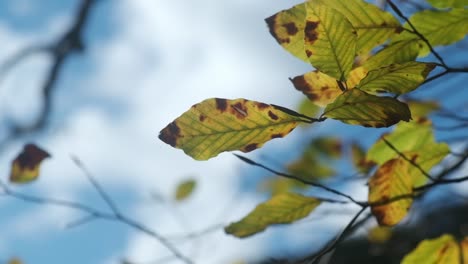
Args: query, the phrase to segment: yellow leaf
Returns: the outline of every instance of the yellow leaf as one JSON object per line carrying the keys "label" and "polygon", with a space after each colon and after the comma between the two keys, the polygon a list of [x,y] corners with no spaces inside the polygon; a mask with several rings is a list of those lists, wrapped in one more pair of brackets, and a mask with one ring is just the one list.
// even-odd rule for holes
{"label": "yellow leaf", "polygon": [[[393,198],[412,193],[412,183],[408,171],[409,165],[406,161],[399,159],[392,159],[383,164],[369,180],[369,203],[374,203],[390,201]],[[405,198],[382,205],[372,206],[371,209],[379,224],[385,226],[392,226],[397,224],[405,217],[411,206],[413,199],[411,198]]]}
{"label": "yellow leaf", "polygon": [[376,6],[368,3],[362,0],[322,0],[323,3],[339,12],[347,18],[357,32],[357,50],[358,54],[364,54],[370,51],[377,46],[384,43],[388,39],[402,30],[401,26],[397,19],[391,14],[380,9]]}
{"label": "yellow leaf", "polygon": [[305,24],[305,52],[310,61],[313,66],[322,72],[340,81],[346,81],[353,64],[356,53],[357,33],[350,23],[342,14],[327,6],[319,0],[311,0],[306,3],[306,10],[307,12]]}
{"label": "yellow leaf", "polygon": [[269,28],[271,34],[281,46],[293,55],[309,63],[309,60],[304,49],[304,32],[306,12],[304,3],[295,6],[287,10],[279,12],[265,20]]}
{"label": "yellow leaf", "polygon": [[8,263],[9,264],[20,264],[24,263],[19,259],[17,258],[13,258],[9,260]]}
{"label": "yellow leaf", "polygon": [[[312,71],[303,75],[297,76],[291,79],[290,79],[297,90],[302,92],[315,104],[322,107],[327,105],[335,100],[342,92],[338,85],[337,80],[319,71]],[[350,87],[354,87],[366,74],[361,67],[351,70],[347,84]]]}
{"label": "yellow leaf", "polygon": [[456,264],[460,263],[460,251],[459,247],[457,243],[452,235],[446,234],[434,239],[427,239],[420,242],[416,248],[404,257],[401,263],[404,264],[418,264],[422,263],[433,264]]}
{"label": "yellow leaf", "polygon": [[309,215],[321,202],[320,200],[312,197],[307,197],[299,194],[289,193],[284,193],[275,196],[263,203],[258,205],[254,210],[241,220],[231,224],[225,228],[225,232],[240,238],[247,237],[262,231],[266,229],[268,226],[276,224],[287,224],[303,218]]}
{"label": "yellow leaf", "polygon": [[437,8],[447,8],[451,7],[456,8],[464,8],[462,7],[468,6],[468,0],[428,0],[429,3],[431,3],[431,5]]}
{"label": "yellow leaf", "polygon": [[181,182],[177,187],[175,193],[175,198],[177,201],[181,201],[184,200],[190,196],[193,192],[196,186],[196,181],[192,179],[191,179]]}
{"label": "yellow leaf", "polygon": [[353,164],[357,170],[361,173],[366,174],[375,166],[375,163],[371,161],[366,160],[366,153],[363,148],[359,145],[357,143],[353,142],[351,145],[351,156],[353,163]]}
{"label": "yellow leaf", "polygon": [[367,237],[370,242],[375,243],[383,243],[389,240],[392,236],[392,229],[388,227],[384,226],[376,226],[369,230]]}
{"label": "yellow leaf", "polygon": [[37,146],[33,144],[26,144],[21,153],[13,160],[11,168],[10,177],[10,182],[19,183],[27,183],[33,181],[37,179],[39,175],[40,165],[43,160],[50,157],[50,154],[45,151]]}
{"label": "yellow leaf", "polygon": [[321,110],[320,107],[314,104],[309,100],[307,98],[303,98],[300,103],[298,107],[298,112],[303,114],[307,116],[313,117],[317,116],[320,110]]}
{"label": "yellow leaf", "polygon": [[303,116],[291,110],[277,106],[244,99],[238,99],[232,100],[216,98],[211,98],[193,106],[161,131],[159,137],[164,142],[174,147],[183,149],[186,154],[197,160],[206,160],[219,154],[225,151],[240,150],[244,152],[248,152],[258,148],[271,139],[283,137],[289,133],[301,122],[306,122],[310,121]]}
{"label": "yellow leaf", "polygon": [[436,101],[422,101],[410,100],[406,102],[408,104],[412,114],[413,118],[426,117],[432,112],[436,110],[440,109],[439,103]]}
{"label": "yellow leaf", "polygon": [[429,63],[417,62],[413,61],[399,64],[393,64],[368,72],[367,76],[363,79],[360,82],[356,87],[364,91],[372,93],[384,92],[388,92],[396,94],[403,94],[412,91],[424,82],[427,76],[434,68],[436,64]]}
{"label": "yellow leaf", "polygon": [[[468,9],[453,9],[448,11],[426,10],[415,13],[409,20],[415,27],[429,42],[431,46],[448,45],[458,41],[464,38],[468,32]],[[419,52],[419,56],[426,56],[430,50],[426,43],[420,39],[417,35],[407,31],[403,31],[400,35],[396,36],[392,41],[409,40],[419,44],[421,47]],[[404,27],[410,30],[412,30],[410,26],[406,23]]]}
{"label": "yellow leaf", "polygon": [[387,127],[397,123],[402,120],[408,122],[411,118],[411,114],[407,105],[391,97],[380,97],[368,94],[358,89],[349,89],[341,95],[332,103],[327,106],[322,116],[332,118],[350,124],[356,124],[368,127]]}
{"label": "yellow leaf", "polygon": [[468,264],[468,237],[466,237],[460,242],[460,246],[463,257],[463,264]]}

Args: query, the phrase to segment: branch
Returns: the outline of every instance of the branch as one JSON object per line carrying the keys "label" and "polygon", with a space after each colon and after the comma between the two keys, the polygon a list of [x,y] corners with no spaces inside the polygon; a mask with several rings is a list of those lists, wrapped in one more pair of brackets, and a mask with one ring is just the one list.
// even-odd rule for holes
{"label": "branch", "polygon": [[243,156],[236,154],[232,154],[234,155],[241,160],[251,165],[259,167],[264,169],[279,176],[280,176],[298,181],[303,183],[307,185],[313,186],[324,190],[339,196],[345,197],[346,198],[352,202],[364,208],[365,204],[363,203],[355,200],[355,199],[348,195],[339,191],[326,186],[316,182],[305,179],[302,178],[298,176],[280,172],[272,169],[262,164],[256,162]]}

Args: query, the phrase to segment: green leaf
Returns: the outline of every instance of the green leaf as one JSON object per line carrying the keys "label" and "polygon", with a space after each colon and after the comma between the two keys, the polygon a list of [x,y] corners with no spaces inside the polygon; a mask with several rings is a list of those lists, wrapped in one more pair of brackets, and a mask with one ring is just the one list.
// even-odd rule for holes
{"label": "green leaf", "polygon": [[318,160],[316,156],[306,152],[298,159],[294,161],[287,165],[287,169],[290,173],[295,175],[303,179],[312,180],[318,180],[328,178],[332,176],[336,173],[332,168]]}
{"label": "green leaf", "polygon": [[403,94],[412,91],[424,82],[428,74],[433,70],[436,65],[431,63],[416,62],[414,61],[400,64],[393,64],[374,70],[370,71],[367,75],[356,87],[364,91],[372,93],[383,92],[388,92],[396,94]]}
{"label": "green leaf", "polygon": [[357,33],[348,20],[342,15],[326,5],[319,0],[311,0],[306,3],[306,8],[307,14],[305,24],[305,50],[306,54],[313,66],[322,72],[340,81],[346,81],[353,64],[356,53]]}
{"label": "green leaf", "polygon": [[462,8],[466,6],[468,6],[468,0],[427,0],[431,5],[437,8],[449,8],[453,7],[454,8]]}
{"label": "green leaf", "polygon": [[[369,180],[369,203],[384,202],[389,201],[393,198],[412,193],[412,182],[408,171],[409,167],[409,163],[401,159],[392,159],[383,164]],[[373,206],[371,208],[372,213],[376,218],[379,224],[385,226],[392,226],[397,224],[405,217],[411,206],[412,202],[412,198],[399,199],[383,205]]]}
{"label": "green leaf", "polygon": [[380,68],[386,65],[397,63],[402,63],[412,61],[416,59],[419,53],[420,47],[418,43],[411,39],[409,40],[404,40],[392,43],[381,50],[362,63],[361,67],[363,67],[367,72],[376,69]]}
{"label": "green leaf", "polygon": [[391,14],[380,9],[376,6],[368,3],[362,0],[321,0],[324,4],[338,11],[347,18],[357,32],[357,54],[363,54],[367,53],[377,46],[384,43],[388,39],[402,30],[401,26],[397,19]]}
{"label": "green leaf", "polygon": [[39,177],[40,165],[43,160],[50,157],[49,153],[37,146],[33,144],[26,144],[23,149],[13,161],[11,167],[10,175],[9,180],[14,183],[27,183],[35,180]]}
{"label": "green leaf", "polygon": [[287,193],[292,191],[296,189],[300,189],[300,190],[308,188],[308,185],[305,184],[296,180],[286,178],[282,177],[268,177],[261,181],[258,187],[258,190],[262,192],[267,192],[271,195],[277,195],[283,193]]}
{"label": "green leaf", "polygon": [[309,100],[307,98],[303,98],[300,103],[298,107],[298,112],[303,114],[307,116],[313,117],[318,115],[319,111],[321,110],[320,107],[314,104]]}
{"label": "green leaf", "polygon": [[196,182],[194,179],[190,179],[182,182],[177,186],[175,193],[175,200],[177,201],[181,201],[187,199],[193,192],[196,186]]}
{"label": "green leaf", "polygon": [[460,263],[460,249],[456,241],[452,235],[446,234],[434,239],[427,239],[420,242],[416,248],[404,257],[401,263],[404,264],[417,264],[424,263],[439,264],[443,264]]}
{"label": "green leaf", "polygon": [[225,228],[225,232],[227,233],[241,238],[250,236],[265,230],[268,226],[276,224],[288,224],[308,216],[321,202],[318,198],[308,197],[299,194],[291,193],[284,193],[274,196],[269,200],[257,206],[254,210],[241,220],[231,224]]}
{"label": "green leaf", "polygon": [[407,121],[411,120],[411,114],[407,105],[391,97],[380,97],[368,94],[358,89],[350,89],[345,92],[336,99],[333,103],[328,105],[325,109],[323,116],[335,119],[350,124],[356,124],[368,127],[387,127],[397,123],[402,120]]}
{"label": "green leaf", "polygon": [[271,34],[281,46],[293,55],[309,63],[309,60],[304,49],[304,33],[306,12],[305,7],[305,3],[299,4],[287,10],[279,12],[265,20],[269,28]]}
{"label": "green leaf", "polygon": [[164,142],[174,147],[183,149],[186,154],[197,160],[206,160],[217,155],[222,152],[234,150],[240,150],[244,152],[249,152],[258,148],[271,139],[283,137],[292,131],[299,123],[308,121],[305,117],[293,111],[281,107],[244,99],[238,99],[232,100],[217,98],[211,98],[193,106],[161,131],[159,137]]}
{"label": "green leaf", "polygon": [[[409,19],[418,31],[420,33],[427,39],[432,46],[444,45],[448,45],[458,41],[464,38],[468,32],[468,10],[464,9],[453,9],[446,11],[426,10],[416,13]],[[404,31],[393,39],[395,41],[406,40],[411,40],[421,46],[419,56],[424,56],[428,54],[430,50],[426,43],[423,42],[417,35],[408,31]],[[410,30],[412,29],[409,25],[405,24],[404,27]]]}

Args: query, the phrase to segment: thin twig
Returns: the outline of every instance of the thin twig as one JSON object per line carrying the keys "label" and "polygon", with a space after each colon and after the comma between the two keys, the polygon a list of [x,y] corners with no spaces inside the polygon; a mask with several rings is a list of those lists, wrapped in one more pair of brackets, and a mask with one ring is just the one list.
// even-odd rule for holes
{"label": "thin twig", "polygon": [[352,202],[362,207],[365,205],[361,202],[355,200],[355,199],[348,195],[332,188],[326,186],[310,180],[304,179],[295,175],[285,173],[274,170],[262,164],[256,162],[250,159],[240,155],[236,154],[233,154],[241,160],[251,165],[259,167],[264,169],[270,172],[283,177],[296,180],[308,185],[323,189],[324,190],[332,193],[346,198]]}

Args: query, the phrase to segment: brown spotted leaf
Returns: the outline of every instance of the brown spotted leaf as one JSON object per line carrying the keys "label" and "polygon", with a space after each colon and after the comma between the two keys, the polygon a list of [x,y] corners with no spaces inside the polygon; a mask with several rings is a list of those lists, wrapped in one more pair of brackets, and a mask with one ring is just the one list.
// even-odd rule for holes
{"label": "brown spotted leaf", "polygon": [[320,71],[340,81],[346,81],[351,70],[356,53],[357,33],[349,21],[341,14],[332,8],[328,6],[319,0],[311,0],[306,3],[306,10],[307,12],[304,31],[305,49],[306,54],[313,66]]}
{"label": "brown spotted leaf", "polygon": [[226,233],[242,238],[250,236],[265,230],[269,226],[277,224],[288,224],[308,216],[321,202],[319,199],[313,197],[309,197],[293,193],[282,193],[273,197],[269,200],[263,203],[259,204],[256,208],[240,221],[231,224],[224,229]]}
{"label": "brown spotted leaf", "polygon": [[370,71],[364,79],[362,79],[356,87],[364,91],[371,93],[387,92],[397,94],[403,94],[414,90],[420,86],[425,80],[428,74],[433,70],[436,65],[431,63],[426,63],[413,61],[399,64],[393,64],[377,69]]}
{"label": "brown spotted leaf", "polygon": [[292,131],[299,123],[308,121],[305,117],[291,110],[281,107],[244,99],[238,99],[232,100],[217,98],[211,98],[193,106],[161,131],[159,137],[164,142],[174,147],[182,149],[188,155],[197,160],[206,160],[219,154],[225,151],[240,150],[244,152],[249,152],[258,148],[271,139],[283,137]]}
{"label": "brown spotted leaf", "polygon": [[367,127],[387,127],[395,124],[402,120],[408,122],[411,118],[411,114],[407,105],[391,97],[380,97],[372,95],[358,89],[349,89],[341,95],[332,103],[327,106],[322,116],[332,118],[350,124],[355,124]]}
{"label": "brown spotted leaf", "polygon": [[44,150],[33,144],[28,144],[24,146],[22,151],[13,161],[11,166],[10,179],[9,177],[10,182],[19,183],[25,183],[33,181],[37,179],[39,175],[40,167],[41,162],[45,159],[50,157],[50,154]]}
{"label": "brown spotted leaf", "polygon": [[[410,194],[412,193],[412,184],[409,173],[409,165],[406,161],[399,159],[392,159],[383,164],[369,180],[369,203],[377,203],[386,202],[397,197]],[[406,215],[409,210],[413,200],[410,196],[409,198],[401,199],[386,204],[371,206],[372,212],[380,225],[387,226],[392,226],[398,224]]]}
{"label": "brown spotted leaf", "polygon": [[[319,106],[323,107],[334,101],[342,92],[338,85],[337,80],[319,71],[312,71],[303,75],[297,76],[291,79],[292,82],[295,88],[303,93],[308,97],[310,101]],[[347,84],[349,87],[353,87],[364,77],[366,73],[362,71],[362,68],[358,67],[360,68],[353,69],[350,73]]]}
{"label": "brown spotted leaf", "polygon": [[379,7],[362,0],[321,0],[324,4],[336,10],[347,18],[357,32],[357,52],[360,54],[364,54],[370,51],[377,46],[384,43],[388,39],[401,31],[402,27],[396,18],[391,14],[378,8]]}
{"label": "brown spotted leaf", "polygon": [[358,143],[354,142],[351,145],[351,158],[354,166],[358,171],[360,173],[366,174],[376,165],[375,162],[367,160],[366,157],[366,152]]}
{"label": "brown spotted leaf", "polygon": [[304,31],[306,12],[304,3],[295,6],[287,10],[281,11],[270,17],[265,20],[269,28],[271,34],[281,46],[293,55],[309,63],[309,60],[304,49]]}
{"label": "brown spotted leaf", "polygon": [[452,235],[445,234],[437,238],[431,239],[427,239],[420,242],[415,249],[406,255],[403,259],[401,263],[404,264],[418,264],[422,263],[441,264],[460,264],[460,249],[458,244],[455,239]]}

